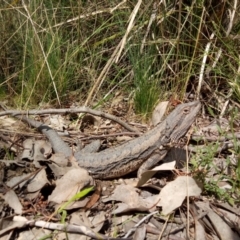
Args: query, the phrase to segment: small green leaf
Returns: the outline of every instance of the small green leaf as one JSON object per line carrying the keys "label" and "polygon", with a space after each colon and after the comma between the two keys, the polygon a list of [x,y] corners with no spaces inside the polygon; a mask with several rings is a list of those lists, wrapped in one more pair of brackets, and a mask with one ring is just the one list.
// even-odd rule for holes
{"label": "small green leaf", "polygon": [[90,187],[84,189],[77,193],[65,203],[58,209],[58,213],[60,213],[70,204],[75,201],[80,199],[84,197],[90,192],[94,189],[94,186]]}

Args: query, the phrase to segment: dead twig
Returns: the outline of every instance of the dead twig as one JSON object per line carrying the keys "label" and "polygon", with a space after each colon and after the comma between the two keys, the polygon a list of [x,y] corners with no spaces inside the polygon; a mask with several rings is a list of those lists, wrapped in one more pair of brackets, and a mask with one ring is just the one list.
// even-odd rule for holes
{"label": "dead twig", "polygon": [[134,227],[130,229],[124,237],[124,239],[127,239],[130,235],[131,234],[135,231],[136,231],[137,226],[138,227],[144,222],[148,219],[155,214],[156,214],[160,211],[157,211],[153,212],[149,214],[140,220]]}
{"label": "dead twig", "polygon": [[[61,22],[52,26],[51,25],[51,29],[62,26],[63,25],[78,21],[78,20],[87,18],[97,16],[95,15],[107,13],[111,14],[115,11],[118,10],[122,10],[130,8],[127,6],[121,6],[126,3],[126,0],[124,0],[118,4],[115,6],[111,8],[107,8],[100,10],[95,11],[80,15],[74,18],[69,19],[63,22]],[[49,31],[49,28],[45,28],[39,31],[40,33],[42,32]]]}
{"label": "dead twig", "polygon": [[[29,224],[34,224],[34,226],[48,229],[64,231],[64,232],[75,233],[80,233],[85,235],[94,239],[115,240],[119,240],[123,238],[113,238],[105,236],[102,234],[93,232],[92,230],[84,226],[79,226],[71,224],[62,224],[49,222],[41,221],[36,221],[34,222],[30,221]],[[129,240],[132,238],[128,238]]]}
{"label": "dead twig", "polygon": [[[175,234],[180,231],[184,229],[186,227],[186,223],[184,223],[179,226],[173,229],[169,232],[164,233],[162,236],[163,237],[165,237],[171,234]],[[208,213],[209,212],[202,212],[202,213],[198,215],[195,219],[196,220],[192,220],[190,223],[189,222],[190,226],[194,226],[192,225],[196,222],[194,221],[197,220],[204,218]]]}
{"label": "dead twig", "polygon": [[79,107],[81,108],[77,108],[55,109],[33,110],[26,111],[10,110],[0,112],[0,116],[11,115],[14,117],[20,115],[33,115],[52,114],[62,114],[81,113],[86,113],[97,116],[112,120],[112,121],[116,122],[128,130],[132,132],[137,132],[135,133],[140,134],[140,132],[123,121],[115,116],[98,110],[94,110],[87,107]]}
{"label": "dead twig", "polygon": [[[31,221],[24,221],[24,219],[21,220],[21,225],[18,226],[18,228],[24,228],[27,226],[34,226],[43,228],[48,229],[54,230],[58,230],[70,233],[78,233],[83,234],[91,238],[95,239],[114,240],[120,240],[123,238],[114,238],[108,237],[102,234],[98,233],[96,233],[90,229],[85,226],[81,226],[70,224],[62,224],[49,222],[38,220],[40,221],[29,220]],[[7,230],[3,230],[5,231],[0,231],[0,236],[6,233]],[[19,222],[18,217],[14,217],[13,219],[15,222]],[[133,239],[131,238],[126,238],[128,239],[127,240]]]}

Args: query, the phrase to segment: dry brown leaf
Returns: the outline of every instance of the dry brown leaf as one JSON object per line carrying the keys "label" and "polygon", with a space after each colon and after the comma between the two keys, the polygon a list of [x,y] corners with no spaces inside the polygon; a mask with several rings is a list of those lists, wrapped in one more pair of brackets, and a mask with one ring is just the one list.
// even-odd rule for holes
{"label": "dry brown leaf", "polygon": [[[97,212],[94,217],[87,217],[85,214],[85,212],[76,212],[70,215],[70,223],[79,226],[83,226],[90,229],[91,228],[95,233],[99,232],[102,228],[104,224],[106,219],[105,214],[105,212],[101,211],[102,212]],[[83,238],[79,238],[79,234],[69,233],[68,234],[68,238],[73,240],[78,239],[85,239]]]}
{"label": "dry brown leaf", "polygon": [[137,229],[134,234],[133,239],[134,240],[144,240],[146,236],[146,226],[144,225],[142,226],[137,228]]}
{"label": "dry brown leaf", "polygon": [[29,182],[29,177],[30,179],[32,174],[30,173],[28,174],[24,174],[20,176],[17,176],[12,178],[8,181],[6,183],[7,186],[11,188],[17,184],[17,183],[21,183],[18,186],[21,188],[25,185],[28,180]]}
{"label": "dry brown leaf", "polygon": [[167,108],[169,102],[167,101],[163,101],[165,102],[160,102],[155,108],[152,115],[152,124],[155,126],[160,123],[164,115]]}
{"label": "dry brown leaf", "polygon": [[46,161],[47,164],[54,174],[55,177],[58,178],[62,176],[72,169],[73,169],[80,168],[74,164],[71,164],[71,166],[69,166],[69,161],[66,157],[64,153],[55,153],[51,158],[50,160]]}
{"label": "dry brown leaf", "polygon": [[[93,225],[89,224],[89,220],[85,221],[87,220],[83,217],[82,216],[82,212],[75,212],[70,215],[70,219],[69,223],[72,224],[79,226],[84,226],[88,228],[91,228],[92,226]],[[68,239],[71,240],[79,239],[80,240],[85,240],[90,239],[86,236],[77,234],[78,233],[68,233]],[[60,234],[64,237],[62,238],[66,237],[66,234]]]}
{"label": "dry brown leaf", "polygon": [[223,216],[225,217],[225,221],[230,223],[230,224],[234,223],[236,226],[240,226],[240,220],[239,213],[238,214],[234,214],[240,211],[239,210],[239,208],[235,207],[236,209],[234,213],[228,211],[220,208],[218,208],[218,210],[222,215]]}
{"label": "dry brown leaf", "polygon": [[16,214],[22,214],[22,207],[23,209],[22,205],[19,200],[17,195],[16,194],[13,190],[8,190],[4,196],[3,194],[3,197],[6,203],[13,209]]}
{"label": "dry brown leaf", "polygon": [[56,187],[52,193],[48,198],[48,200],[57,203],[61,203],[69,200],[70,199],[77,193],[86,186],[90,185],[91,181],[92,183],[92,178],[90,177],[88,173],[85,169],[80,168],[78,169],[72,169],[65,174],[62,178],[56,181]]}
{"label": "dry brown leaf", "polygon": [[171,170],[175,170],[175,167],[176,161],[171,161],[173,162],[164,163],[159,166],[156,167],[151,170],[148,170],[143,173],[137,184],[137,187],[139,187],[146,183],[156,172],[161,171]]}
{"label": "dry brown leaf", "polygon": [[29,184],[27,186],[28,193],[27,196],[29,199],[33,199],[38,193],[42,188],[44,186],[47,184],[50,184],[47,178],[45,169],[41,169],[37,174],[33,175],[31,173],[27,174],[24,174],[20,176],[14,177],[7,182],[6,185],[10,187],[12,187],[19,183],[19,187],[22,188],[25,184]]}
{"label": "dry brown leaf", "polygon": [[49,120],[50,122],[49,127],[53,128],[54,129],[62,131],[63,129],[67,128],[67,125],[65,124],[65,120],[62,115],[53,115],[53,114],[49,116]]}
{"label": "dry brown leaf", "polygon": [[239,238],[238,236],[225,221],[224,219],[223,219],[210,208],[209,203],[203,202],[196,202],[195,204],[201,209],[204,211],[208,212],[207,217],[208,215],[208,219],[210,219],[211,223],[214,227],[214,230],[218,233],[222,240],[223,239],[239,240]]}
{"label": "dry brown leaf", "polygon": [[99,232],[101,230],[106,219],[105,214],[107,214],[103,211],[98,212],[95,216],[91,217],[89,217],[89,219],[91,222],[95,232]]}
{"label": "dry brown leaf", "polygon": [[47,158],[52,152],[52,147],[50,143],[43,140],[36,140],[32,138],[28,138],[30,139],[26,139],[23,143],[24,150],[23,150],[21,158],[23,160],[33,160],[36,167],[40,168],[41,166],[39,163],[40,160],[43,160]]}
{"label": "dry brown leaf", "polygon": [[6,217],[8,218],[1,219],[0,226],[1,226],[0,235],[1,236],[10,231],[16,229],[21,228],[25,226],[27,221],[28,221],[25,217],[19,216],[14,216],[12,219],[12,215],[11,217]]}
{"label": "dry brown leaf", "polygon": [[92,195],[91,195],[90,199],[84,209],[86,210],[84,211],[86,211],[92,207],[99,199],[101,195],[101,187],[98,185],[96,188],[96,189]]}
{"label": "dry brown leaf", "polygon": [[121,143],[121,142],[125,142],[133,139],[131,138],[133,137],[127,136],[117,136],[116,139],[117,141]]}
{"label": "dry brown leaf", "polygon": [[29,230],[22,231],[20,232],[18,240],[29,240],[44,239],[45,236],[46,238],[46,236],[51,234],[51,230],[49,230],[47,229],[34,227]]}
{"label": "dry brown leaf", "polygon": [[28,183],[27,188],[28,192],[35,192],[42,189],[42,187],[46,185],[46,184],[50,184],[50,182],[48,181],[45,169],[43,169],[37,173],[34,177],[31,177],[31,181],[29,181],[29,185]]}
{"label": "dry brown leaf", "polygon": [[123,184],[116,187],[112,195],[106,198],[102,199],[103,202],[112,201],[116,201],[121,202],[115,205],[117,205],[117,209],[116,209],[111,213],[113,214],[117,214],[125,212],[134,211],[132,210],[143,211],[147,211],[152,210],[152,212],[155,208],[154,207],[158,201],[158,199],[159,199],[157,195],[144,198],[140,196],[139,197],[138,190],[132,186],[128,185],[123,185]]}
{"label": "dry brown leaf", "polygon": [[159,195],[160,200],[157,205],[162,207],[162,214],[165,215],[169,214],[174,210],[182,205],[182,203],[187,196],[198,196],[201,194],[201,190],[193,178],[188,176],[179,176],[173,181],[167,184],[161,191]]}
{"label": "dry brown leaf", "polygon": [[205,234],[205,230],[202,224],[197,220],[195,220],[195,234],[194,239],[197,240],[204,240],[206,239]]}
{"label": "dry brown leaf", "polygon": [[11,117],[5,116],[1,116],[0,119],[0,128],[5,130],[12,131],[10,132],[15,131],[17,131],[20,127],[21,129],[24,128],[25,130],[26,126],[24,123],[23,123]]}

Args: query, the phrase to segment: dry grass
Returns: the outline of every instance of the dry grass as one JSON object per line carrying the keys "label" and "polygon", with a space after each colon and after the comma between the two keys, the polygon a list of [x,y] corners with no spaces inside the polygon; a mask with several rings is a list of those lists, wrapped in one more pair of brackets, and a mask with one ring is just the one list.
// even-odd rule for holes
{"label": "dry grass", "polygon": [[182,100],[187,92],[203,99],[213,99],[212,104],[223,104],[223,99],[238,100],[240,92],[238,76],[239,70],[238,37],[238,29],[239,21],[237,1],[220,2],[214,1],[206,5],[204,1],[193,2],[190,6],[187,1],[182,1],[175,5],[171,3],[136,1],[97,1],[89,3],[85,1],[51,1],[37,0],[28,2],[22,1],[14,1],[10,4],[5,0],[0,3],[1,12],[0,17],[1,22],[0,29],[1,35],[0,44],[1,48],[0,61],[0,96],[10,104],[23,108],[28,108],[32,105],[49,102],[53,104],[62,105],[68,100],[68,95],[74,91],[78,91],[78,98],[73,100],[82,104],[88,105],[108,99],[119,88],[127,94],[134,92],[135,108],[138,113],[148,116],[159,99],[175,99]]}

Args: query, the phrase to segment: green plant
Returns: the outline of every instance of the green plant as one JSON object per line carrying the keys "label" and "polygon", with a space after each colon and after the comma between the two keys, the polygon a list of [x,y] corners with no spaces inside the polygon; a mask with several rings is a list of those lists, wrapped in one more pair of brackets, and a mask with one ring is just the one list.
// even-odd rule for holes
{"label": "green plant", "polygon": [[230,204],[233,205],[235,203],[235,199],[232,197],[231,190],[228,190],[220,188],[218,183],[220,180],[219,178],[219,181],[209,181],[209,182],[204,184],[205,195],[207,193],[208,196],[213,196],[222,201],[226,201]]}
{"label": "green plant", "polygon": [[156,72],[156,54],[153,53],[151,49],[149,49],[149,52],[144,52],[144,58],[137,47],[129,50],[131,52],[130,56],[130,60],[133,67],[133,71],[135,88],[135,93],[134,100],[135,104],[136,112],[143,115],[143,116],[148,117],[158,100],[159,100],[161,91],[160,90],[161,79],[157,78],[161,76],[154,76],[154,72]]}
{"label": "green plant", "polygon": [[61,223],[65,223],[65,220],[67,216],[67,212],[66,210],[67,206],[68,206],[75,201],[80,199],[84,197],[95,188],[93,187],[89,187],[87,188],[86,188],[77,193],[72,197],[65,203],[60,206],[57,211],[57,213],[61,215]]}
{"label": "green plant", "polygon": [[14,160],[14,153],[10,151],[10,150],[5,147],[4,146],[5,155],[6,159],[10,160]]}
{"label": "green plant", "polygon": [[[228,203],[233,204],[237,202],[238,197],[240,193],[239,188],[239,163],[235,167],[231,162],[228,156],[226,156],[226,159],[222,158],[222,161],[225,162],[223,169],[221,166],[216,164],[218,159],[216,158],[216,154],[219,148],[221,147],[222,143],[216,142],[214,143],[208,143],[202,148],[198,150],[196,154],[191,157],[191,167],[194,177],[203,185],[204,193],[209,196],[213,196],[220,200],[230,202]],[[221,188],[221,182],[225,182],[229,184],[230,188]],[[236,172],[236,174],[227,174],[230,170],[231,169],[233,173]],[[231,151],[237,156],[235,150]],[[221,135],[222,136],[226,135],[223,132]]]}

